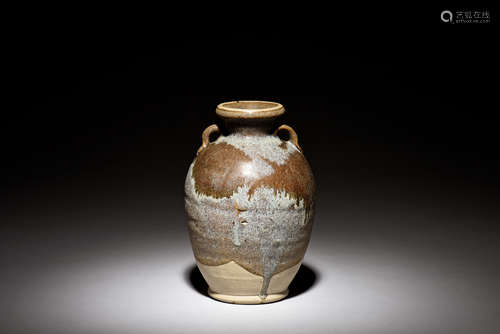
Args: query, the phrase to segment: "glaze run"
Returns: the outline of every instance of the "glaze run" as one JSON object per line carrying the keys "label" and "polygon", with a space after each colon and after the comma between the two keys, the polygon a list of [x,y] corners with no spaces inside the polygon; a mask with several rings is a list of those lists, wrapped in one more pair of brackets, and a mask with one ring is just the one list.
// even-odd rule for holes
{"label": "glaze run", "polygon": [[195,257],[202,264],[212,266],[221,265],[233,261],[252,273],[263,277],[260,297],[265,297],[272,276],[300,263],[305,253],[311,233],[314,208],[314,179],[308,163],[298,147],[290,141],[285,141],[274,135],[239,131],[237,126],[229,135],[220,137],[202,149],[189,168],[185,184],[185,205],[189,218],[189,231]]}

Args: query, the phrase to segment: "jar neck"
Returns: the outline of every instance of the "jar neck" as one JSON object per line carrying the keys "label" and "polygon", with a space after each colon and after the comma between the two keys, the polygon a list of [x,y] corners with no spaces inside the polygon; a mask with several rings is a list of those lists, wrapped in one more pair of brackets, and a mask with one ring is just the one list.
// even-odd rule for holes
{"label": "jar neck", "polygon": [[216,113],[222,120],[222,127],[226,135],[237,134],[248,136],[265,136],[271,134],[276,127],[276,121],[285,111],[283,106],[279,103],[275,102],[248,100],[246,101],[237,101],[225,102],[218,105],[216,109]]}
{"label": "jar neck", "polygon": [[273,118],[253,119],[233,119],[229,118],[223,119],[223,125],[226,133],[230,135],[234,134],[246,136],[264,136],[272,134],[274,130],[277,126],[277,121],[278,117],[271,117]]}

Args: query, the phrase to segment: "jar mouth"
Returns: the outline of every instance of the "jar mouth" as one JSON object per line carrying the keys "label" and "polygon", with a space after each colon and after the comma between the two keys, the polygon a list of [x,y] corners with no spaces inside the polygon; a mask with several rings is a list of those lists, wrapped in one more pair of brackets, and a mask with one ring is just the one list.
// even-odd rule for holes
{"label": "jar mouth", "polygon": [[216,109],[216,114],[224,118],[270,118],[277,117],[283,114],[285,111],[284,107],[279,103],[275,102],[263,101],[233,101],[229,102],[225,102],[218,105]]}

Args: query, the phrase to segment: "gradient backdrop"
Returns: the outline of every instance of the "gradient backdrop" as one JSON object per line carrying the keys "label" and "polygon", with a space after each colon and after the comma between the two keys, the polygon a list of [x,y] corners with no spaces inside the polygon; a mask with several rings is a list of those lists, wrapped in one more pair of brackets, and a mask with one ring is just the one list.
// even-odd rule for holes
{"label": "gradient backdrop", "polygon": [[[2,117],[2,182],[0,204],[1,272],[0,325],[2,333],[237,333],[499,333],[499,225],[500,211],[497,103],[498,90],[496,66],[499,58],[493,42],[493,24],[449,27],[439,21],[440,10],[428,10],[405,21],[401,18],[386,29],[375,30],[377,18],[359,34],[321,22],[308,28],[264,27],[264,33],[197,32],[194,37],[170,38],[165,27],[137,29],[118,22],[87,29],[65,21],[62,25],[49,20],[26,29],[14,48],[9,48],[15,73],[10,86],[20,95],[11,95],[15,103]],[[183,203],[184,177],[199,145],[202,129],[215,122],[216,104],[236,99],[257,99],[281,102],[287,110],[283,122],[294,127],[317,180],[317,210],[311,243],[288,299],[275,304],[247,306],[219,303],[206,296],[206,286],[195,266],[188,238]]]}

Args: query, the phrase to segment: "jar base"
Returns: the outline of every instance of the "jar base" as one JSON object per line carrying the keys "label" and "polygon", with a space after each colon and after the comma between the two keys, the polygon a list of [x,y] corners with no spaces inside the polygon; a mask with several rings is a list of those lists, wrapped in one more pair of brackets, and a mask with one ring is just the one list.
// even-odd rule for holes
{"label": "jar base", "polygon": [[259,304],[270,303],[278,301],[284,299],[288,294],[288,289],[280,293],[269,294],[265,298],[261,298],[261,297],[257,295],[249,296],[229,295],[217,293],[213,291],[209,288],[208,291],[209,296],[217,300],[228,303],[239,304]]}

